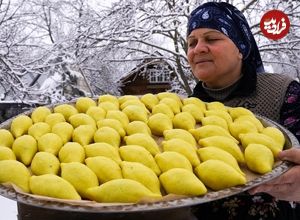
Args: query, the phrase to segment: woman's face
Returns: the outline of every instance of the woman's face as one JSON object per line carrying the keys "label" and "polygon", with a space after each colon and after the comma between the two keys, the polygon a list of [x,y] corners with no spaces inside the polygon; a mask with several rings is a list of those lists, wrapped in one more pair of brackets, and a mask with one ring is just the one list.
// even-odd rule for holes
{"label": "woman's face", "polygon": [[204,28],[200,28],[192,31],[187,40],[188,44],[188,50],[187,55],[189,64],[190,64],[194,76],[205,83],[207,87],[212,88],[222,88],[232,84],[239,79],[241,73],[242,61],[242,55],[232,40],[220,32],[214,29]]}

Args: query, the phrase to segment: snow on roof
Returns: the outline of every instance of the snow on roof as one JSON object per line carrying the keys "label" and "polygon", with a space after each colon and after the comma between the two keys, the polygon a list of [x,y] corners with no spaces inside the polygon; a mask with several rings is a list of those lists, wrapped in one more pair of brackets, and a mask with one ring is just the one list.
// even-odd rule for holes
{"label": "snow on roof", "polygon": [[[171,68],[174,68],[174,66],[170,64],[170,62],[162,57],[149,57],[151,58],[146,57],[144,60],[130,71],[124,74],[119,80],[120,81],[125,81],[134,74],[138,73],[140,69],[141,69],[148,66],[148,65],[159,64],[163,64],[167,65]],[[149,59],[149,61],[145,61],[148,59]]]}

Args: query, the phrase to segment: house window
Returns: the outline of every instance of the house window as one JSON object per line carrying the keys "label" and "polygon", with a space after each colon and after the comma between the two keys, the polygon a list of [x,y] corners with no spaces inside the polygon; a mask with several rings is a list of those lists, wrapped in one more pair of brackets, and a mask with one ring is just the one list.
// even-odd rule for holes
{"label": "house window", "polygon": [[169,83],[170,81],[171,76],[169,71],[168,70],[158,69],[150,69],[148,70],[149,78],[150,83]]}

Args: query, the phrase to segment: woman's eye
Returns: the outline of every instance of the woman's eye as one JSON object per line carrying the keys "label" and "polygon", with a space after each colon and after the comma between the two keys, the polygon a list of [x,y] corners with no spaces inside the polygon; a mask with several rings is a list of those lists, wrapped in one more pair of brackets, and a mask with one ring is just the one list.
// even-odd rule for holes
{"label": "woman's eye", "polygon": [[213,42],[218,40],[220,39],[214,38],[210,38],[206,40],[209,42]]}
{"label": "woman's eye", "polygon": [[198,42],[192,41],[190,42],[188,42],[188,47],[195,47],[197,43]]}

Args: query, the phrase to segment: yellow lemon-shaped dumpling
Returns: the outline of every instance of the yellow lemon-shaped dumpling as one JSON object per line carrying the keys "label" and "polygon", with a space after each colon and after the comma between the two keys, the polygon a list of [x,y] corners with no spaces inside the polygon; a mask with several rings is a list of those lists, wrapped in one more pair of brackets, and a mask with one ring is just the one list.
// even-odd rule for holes
{"label": "yellow lemon-shaped dumpling", "polygon": [[167,130],[172,129],[173,127],[172,120],[166,115],[162,113],[158,113],[149,117],[148,125],[151,130],[152,134],[159,136],[162,136],[164,131]]}
{"label": "yellow lemon-shaped dumpling", "polygon": [[98,97],[98,104],[102,103],[103,102],[109,102],[113,104],[118,108],[119,108],[119,101],[117,97],[113,95],[107,94],[105,94]]}
{"label": "yellow lemon-shaped dumpling", "polygon": [[56,124],[52,127],[52,133],[56,134],[62,139],[63,143],[67,143],[67,142],[71,141],[74,129],[72,125],[66,122],[60,122]]}
{"label": "yellow lemon-shaped dumpling", "polygon": [[243,115],[249,115],[254,116],[254,114],[249,110],[243,107],[231,107],[233,108],[229,108],[228,111],[232,118],[234,120],[239,117]]}
{"label": "yellow lemon-shaped dumpling", "polygon": [[99,184],[98,179],[95,173],[89,168],[85,165],[81,163],[77,162],[72,162],[70,163],[62,163],[61,166],[61,177],[71,183],[80,195],[80,196],[84,198],[88,198],[86,192],[88,188],[98,186]]}
{"label": "yellow lemon-shaped dumpling", "polygon": [[215,115],[210,115],[212,116],[207,116],[202,118],[201,121],[202,126],[209,125],[214,125],[219,126],[225,129],[226,130],[228,130],[228,126],[227,121],[223,118],[219,116]]}
{"label": "yellow lemon-shaped dumpling", "polygon": [[265,127],[262,131],[261,133],[266,135],[270,137],[276,141],[279,145],[281,148],[282,150],[285,143],[285,139],[284,135],[278,128],[274,127]]}
{"label": "yellow lemon-shaped dumpling", "polygon": [[206,117],[209,116],[218,116],[224,119],[227,123],[228,124],[232,123],[233,121],[230,115],[227,111],[222,110],[218,110],[214,109],[216,110],[209,110],[205,111],[205,115]]}
{"label": "yellow lemon-shaped dumpling", "polygon": [[161,92],[157,94],[157,96],[159,99],[160,100],[164,99],[165,98],[171,98],[175,100],[181,108],[182,104],[181,99],[178,95],[178,94],[170,92]]}
{"label": "yellow lemon-shaped dumpling", "polygon": [[150,191],[149,189],[139,182],[129,179],[117,179],[106,182],[98,187],[93,187],[88,189],[87,192],[89,196],[89,199],[99,202],[112,203],[134,203],[138,202],[143,199],[149,200],[150,199],[160,199],[161,195],[156,194]]}
{"label": "yellow lemon-shaped dumpling", "polygon": [[119,121],[122,125],[124,129],[125,129],[128,124],[129,124],[129,120],[127,116],[124,112],[117,110],[111,110],[109,111],[108,111],[105,117],[109,119],[115,119]]}
{"label": "yellow lemon-shaped dumpling", "polygon": [[120,107],[121,111],[122,110],[128,106],[130,105],[139,106],[143,109],[144,109],[145,112],[150,113],[149,111],[143,103],[144,102],[142,102],[139,100],[127,100],[127,101],[123,103]]}
{"label": "yellow lemon-shaped dumpling", "polygon": [[47,133],[50,133],[51,132],[51,128],[50,125],[44,122],[38,122],[34,124],[29,128],[28,133],[30,135],[36,139],[37,139],[43,135]]}
{"label": "yellow lemon-shaped dumpling", "polygon": [[162,142],[162,146],[164,151],[172,151],[177,152],[185,156],[190,162],[194,167],[200,164],[200,161],[197,155],[195,148],[189,143],[181,139],[177,139],[175,138],[173,139],[167,140]]}
{"label": "yellow lemon-shaped dumpling", "polygon": [[214,159],[223,161],[228,164],[230,165],[243,175],[245,175],[241,169],[240,168],[237,161],[231,154],[224,150],[220,148],[211,146],[212,147],[208,147],[200,148],[197,150],[199,157],[202,162],[207,160]]}
{"label": "yellow lemon-shaped dumpling", "polygon": [[199,140],[199,145],[203,147],[211,147],[211,146],[219,148],[226,151],[232,155],[238,162],[243,163],[244,161],[244,156],[239,146],[231,139],[227,137],[221,136],[213,136],[205,138]]}
{"label": "yellow lemon-shaped dumpling", "polygon": [[240,137],[242,145],[246,149],[248,145],[253,143],[256,144],[260,144],[264,145],[270,149],[275,157],[276,157],[279,152],[281,151],[282,147],[270,137],[264,134],[260,133],[247,133],[243,134],[240,134],[239,138]]}
{"label": "yellow lemon-shaped dumpling", "polygon": [[100,183],[108,182],[109,181],[115,179],[122,179],[122,172],[120,167],[118,163],[112,159],[108,157],[102,156],[98,156],[94,157],[90,157],[85,160],[86,164],[97,176]]}
{"label": "yellow lemon-shaped dumpling", "polygon": [[107,143],[103,142],[98,142],[100,143],[93,143],[85,146],[85,151],[86,157],[90,157],[103,156],[109,158],[113,160],[117,163],[120,164],[121,160],[118,150],[119,149]]}
{"label": "yellow lemon-shaped dumpling", "polygon": [[253,132],[258,132],[257,127],[252,123],[248,121],[234,121],[234,122],[229,124],[229,130],[232,136],[236,138],[236,139],[240,141],[239,135],[241,134]]}
{"label": "yellow lemon-shaped dumpling", "polygon": [[245,160],[248,168],[253,171],[262,174],[272,171],[272,170],[274,163],[274,158],[271,150],[267,147],[261,144],[249,144],[245,150],[244,155],[245,153]]}
{"label": "yellow lemon-shaped dumpling", "polygon": [[83,163],[85,158],[85,150],[83,146],[76,142],[68,142],[63,145],[58,154],[59,159],[61,163],[78,162]]}
{"label": "yellow lemon-shaped dumpling", "polygon": [[194,173],[181,168],[173,168],[161,174],[159,178],[163,187],[166,191],[167,193],[172,194],[182,195],[193,196],[198,196],[206,194],[207,190],[204,184],[198,179]]}
{"label": "yellow lemon-shaped dumpling", "polygon": [[99,107],[105,110],[105,112],[107,112],[111,110],[119,110],[119,106],[114,103],[113,103],[109,101],[104,101],[106,102],[101,102],[98,104],[98,108]]}
{"label": "yellow lemon-shaped dumpling", "polygon": [[169,130],[165,130],[163,133],[164,139],[166,140],[175,139],[173,138],[180,139],[181,139],[189,143],[196,149],[196,141],[192,134],[189,132],[183,129],[171,129]]}
{"label": "yellow lemon-shaped dumpling", "polygon": [[197,128],[188,130],[195,138],[198,142],[201,139],[213,136],[224,136],[232,139],[235,143],[239,143],[239,141],[234,138],[234,137],[230,135],[229,131],[219,126],[215,125],[207,125]]}
{"label": "yellow lemon-shaped dumpling", "polygon": [[253,115],[242,115],[240,116],[233,121],[235,122],[239,122],[239,121],[243,122],[244,121],[248,121],[252,123],[256,126],[258,131],[260,132],[262,131],[264,127],[262,123],[261,123],[259,119],[258,119]]}
{"label": "yellow lemon-shaped dumpling", "polygon": [[94,127],[96,127],[96,123],[94,119],[89,115],[84,113],[77,113],[79,114],[75,114],[71,116],[70,115],[69,121],[71,125],[75,128],[76,128],[81,125],[90,125]]}
{"label": "yellow lemon-shaped dumpling", "polygon": [[174,115],[174,112],[172,110],[167,104],[163,103],[160,103],[158,104],[154,106],[153,105],[152,111],[152,115],[159,113],[165,114],[166,115],[171,119],[173,119]]}
{"label": "yellow lemon-shaped dumpling", "polygon": [[160,152],[160,150],[158,145],[156,142],[150,135],[141,133],[137,133],[132,135],[124,137],[124,142],[125,140],[126,145],[139,145],[143,147],[147,150],[154,156],[158,153]]}
{"label": "yellow lemon-shaped dumpling", "polygon": [[57,175],[59,171],[60,167],[60,162],[56,156],[51,153],[45,152],[40,152],[36,153],[32,160],[31,165],[31,170],[34,175],[53,174]]}
{"label": "yellow lemon-shaped dumpling", "polygon": [[205,102],[204,102],[201,100],[195,97],[191,97],[183,99],[183,103],[184,105],[193,104],[197,106],[201,112],[205,112],[206,110],[206,106]]}
{"label": "yellow lemon-shaped dumpling", "polygon": [[179,114],[177,113],[181,112],[181,107],[179,103],[174,99],[166,97],[166,98],[161,99],[159,102],[159,103],[163,103],[169,106],[171,110],[172,110],[174,114]]}
{"label": "yellow lemon-shaped dumpling", "polygon": [[64,122],[66,121],[64,115],[60,113],[52,113],[48,115],[47,115],[45,119],[45,123],[49,124],[49,125],[51,128],[56,124],[60,122]]}
{"label": "yellow lemon-shaped dumpling", "polygon": [[171,169],[176,168],[182,168],[187,170],[191,172],[193,171],[192,166],[189,160],[183,155],[177,152],[173,151],[165,151],[165,152],[158,154],[155,157],[156,162],[158,165],[161,171],[164,172]]}
{"label": "yellow lemon-shaped dumpling", "polygon": [[104,109],[98,106],[91,106],[86,112],[86,114],[95,120],[96,122],[105,118],[106,112]]}
{"label": "yellow lemon-shaped dumpling", "polygon": [[203,110],[202,112],[196,104],[187,104],[182,107],[182,112],[189,112],[194,118],[196,122],[201,122],[201,120],[204,116]]}
{"label": "yellow lemon-shaped dumpling", "polygon": [[206,103],[206,106],[207,110],[218,110],[225,111],[226,113],[227,109],[226,106],[222,103],[217,101],[212,101],[214,102],[210,102]]}
{"label": "yellow lemon-shaped dumpling", "polygon": [[12,183],[16,185],[18,187],[25,192],[29,193],[29,183],[30,173],[26,166],[22,163],[18,161],[14,160],[4,160],[0,161],[0,183]]}
{"label": "yellow lemon-shaped dumpling", "polygon": [[37,176],[33,176],[31,177],[29,182],[30,186],[30,189],[33,194],[39,195],[56,198],[62,199],[81,200],[81,198],[72,184],[60,177],[56,175],[52,174],[45,174],[43,175]]}
{"label": "yellow lemon-shaped dumpling", "polygon": [[43,151],[51,153],[55,155],[57,155],[59,151],[63,145],[63,142],[61,138],[57,134],[53,133],[47,133],[43,135],[38,139],[38,149],[39,151]]}
{"label": "yellow lemon-shaped dumpling", "polygon": [[13,144],[12,149],[17,159],[27,166],[28,165],[31,163],[33,157],[37,151],[37,142],[32,136],[28,135],[24,135],[17,138],[16,139]]}
{"label": "yellow lemon-shaped dumpling", "polygon": [[141,183],[154,193],[161,195],[160,188],[160,183],[158,178],[154,171],[148,167],[140,163],[136,162],[131,162],[123,161],[121,164],[123,177],[127,179],[131,179],[137,181]]}
{"label": "yellow lemon-shaped dumpling", "polygon": [[22,115],[18,116],[12,120],[10,129],[12,134],[15,136],[13,137],[20,137],[22,135],[27,133],[29,128],[32,126],[33,122],[31,118],[29,116],[25,115]]}
{"label": "yellow lemon-shaped dumpling", "polygon": [[75,106],[78,111],[78,112],[82,113],[86,113],[86,111],[90,108],[88,107],[95,106],[96,106],[96,102],[92,99],[88,97],[81,97],[77,99],[75,103]]}
{"label": "yellow lemon-shaped dumpling", "polygon": [[1,146],[0,147],[0,161],[3,160],[16,160],[16,157],[12,149],[7,147]]}
{"label": "yellow lemon-shaped dumpling", "polygon": [[54,108],[54,112],[56,113],[60,113],[64,116],[67,121],[68,121],[69,117],[73,115],[78,113],[78,111],[73,105],[67,104],[63,104],[59,105],[55,107]]}
{"label": "yellow lemon-shaped dumpling", "polygon": [[121,158],[125,161],[134,162],[138,162],[143,164],[151,169],[152,169],[158,176],[161,172],[153,157],[149,151],[148,151],[143,147],[136,145],[128,145],[120,147],[119,151]]}
{"label": "yellow lemon-shaped dumpling", "polygon": [[[76,127],[73,132],[72,136],[72,140],[73,142],[77,142],[83,146],[84,146],[92,142],[95,137],[95,127],[90,125],[81,125],[77,127]],[[112,130],[114,130],[113,128]]]}
{"label": "yellow lemon-shaped dumpling", "polygon": [[133,121],[142,121],[146,123],[148,120],[148,114],[145,109],[146,108],[136,105],[128,105],[121,111],[124,112],[126,114],[130,122]]}
{"label": "yellow lemon-shaped dumpling", "polygon": [[195,172],[196,174],[204,184],[214,190],[219,190],[234,186],[240,185],[244,185],[246,183],[246,179],[244,175],[241,174],[235,169],[231,166],[224,162],[220,160],[211,159],[203,162],[195,168]]}
{"label": "yellow lemon-shaped dumpling", "polygon": [[31,118],[34,123],[40,122],[44,122],[47,115],[51,114],[51,110],[47,107],[45,106],[41,106],[36,108],[32,111],[31,116]]}
{"label": "yellow lemon-shaped dumpling", "polygon": [[14,141],[14,138],[12,134],[9,130],[4,129],[0,129],[0,138],[1,136],[0,142],[0,146],[4,146],[10,148],[11,148]]}
{"label": "yellow lemon-shaped dumpling", "polygon": [[95,132],[94,137],[94,141],[97,142],[104,142],[109,144],[117,148],[120,146],[121,141],[121,137],[119,133],[114,129],[110,127],[101,127]]}
{"label": "yellow lemon-shaped dumpling", "polygon": [[138,100],[140,99],[136,96],[132,95],[122,95],[124,96],[120,96],[118,100],[120,105],[121,105],[127,101],[130,100]]}
{"label": "yellow lemon-shaped dumpling", "polygon": [[186,112],[181,112],[177,114],[176,114],[173,119],[172,122],[173,122],[173,126],[174,128],[183,129],[187,130],[194,129],[196,124],[196,120],[194,118],[191,114],[192,113]]}
{"label": "yellow lemon-shaped dumpling", "polygon": [[151,135],[151,131],[149,127],[145,122],[139,121],[133,121],[129,123],[125,128],[127,135],[131,135],[137,133],[142,133]]}
{"label": "yellow lemon-shaped dumpling", "polygon": [[155,95],[151,93],[146,93],[148,94],[143,95],[140,99],[148,109],[150,111],[152,111],[152,108],[159,103],[159,100],[156,95]]}
{"label": "yellow lemon-shaped dumpling", "polygon": [[126,133],[121,122],[119,120],[115,119],[112,119],[107,118],[97,121],[97,126],[98,128],[105,127],[110,127],[114,129],[119,133],[121,137],[124,137]]}

